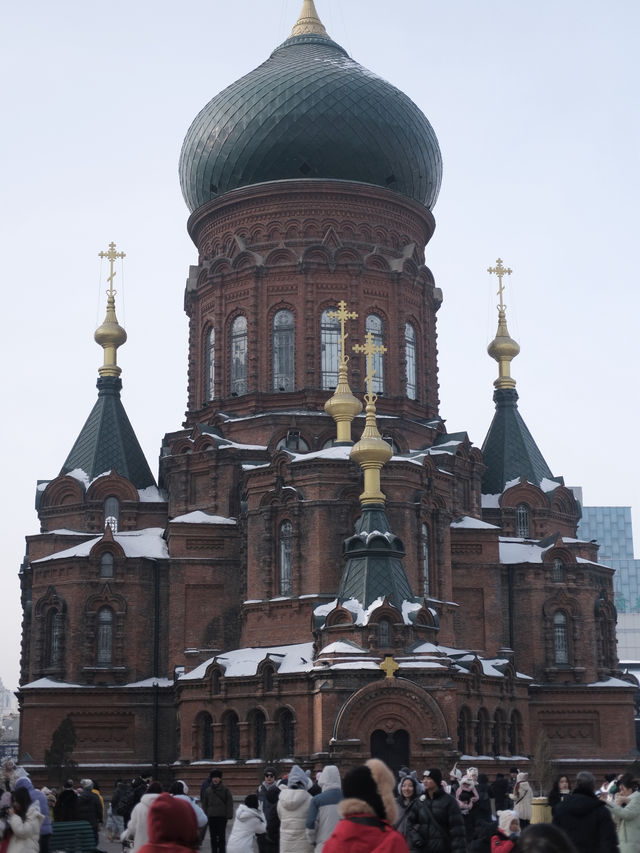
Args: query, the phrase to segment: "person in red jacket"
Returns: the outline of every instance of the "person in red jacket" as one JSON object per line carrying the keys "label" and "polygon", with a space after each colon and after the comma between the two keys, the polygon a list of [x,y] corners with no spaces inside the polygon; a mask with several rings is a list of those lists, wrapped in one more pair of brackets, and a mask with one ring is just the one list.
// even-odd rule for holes
{"label": "person in red jacket", "polygon": [[394,793],[394,776],[386,764],[378,759],[370,759],[364,764],[349,771],[344,778],[342,786],[344,798],[339,805],[339,812],[342,818],[323,847],[323,853],[409,853],[404,837],[391,826],[398,816]]}
{"label": "person in red jacket", "polygon": [[518,814],[512,810],[504,810],[498,812],[498,831],[491,837],[490,846],[491,853],[512,853],[518,838],[520,830],[520,824]]}

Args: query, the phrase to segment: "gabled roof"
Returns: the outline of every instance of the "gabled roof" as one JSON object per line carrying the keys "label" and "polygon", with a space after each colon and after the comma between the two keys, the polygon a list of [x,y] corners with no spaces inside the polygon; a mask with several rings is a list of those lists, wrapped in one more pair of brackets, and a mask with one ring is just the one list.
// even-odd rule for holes
{"label": "gabled roof", "polygon": [[504,491],[506,483],[517,478],[524,477],[527,481],[538,484],[544,479],[555,479],[518,410],[517,405],[518,395],[514,388],[496,390],[493,397],[497,409],[482,447],[484,462],[487,467],[482,480],[482,494],[498,494]]}
{"label": "gabled roof", "polygon": [[82,469],[91,480],[106,471],[113,470],[130,481],[138,489],[156,485],[155,481],[128,417],[120,399],[121,381],[119,377],[103,376],[97,380],[98,398],[89,416],[73,446],[60,472],[61,476],[76,469]]}

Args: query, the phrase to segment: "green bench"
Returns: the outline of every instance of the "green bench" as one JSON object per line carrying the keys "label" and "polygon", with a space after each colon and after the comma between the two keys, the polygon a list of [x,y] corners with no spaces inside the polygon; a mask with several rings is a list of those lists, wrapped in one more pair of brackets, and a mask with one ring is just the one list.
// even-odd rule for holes
{"label": "green bench", "polygon": [[96,849],[96,844],[93,829],[87,821],[60,821],[52,823],[52,833],[50,841],[50,853],[57,853],[62,850],[66,853],[90,853]]}

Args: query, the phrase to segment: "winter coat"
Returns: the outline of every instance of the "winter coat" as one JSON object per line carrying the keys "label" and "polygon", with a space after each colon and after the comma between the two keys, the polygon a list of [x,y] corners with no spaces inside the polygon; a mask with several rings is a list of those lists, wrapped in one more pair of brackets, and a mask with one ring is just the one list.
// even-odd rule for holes
{"label": "winter coat", "polygon": [[412,810],[408,818],[410,826],[408,841],[410,850],[419,850],[424,853],[466,853],[466,832],[463,818],[455,798],[438,789],[431,800],[428,794],[420,796],[417,807]]}
{"label": "winter coat", "polygon": [[398,816],[394,824],[394,828],[406,839],[408,836],[410,825],[408,819],[410,813],[413,808],[416,808],[419,800],[418,796],[417,796],[410,800],[406,800],[402,797],[397,799]]}
{"label": "winter coat", "polygon": [[78,821],[77,813],[78,797],[77,793],[72,788],[65,788],[59,793],[54,806],[53,812],[54,822]]}
{"label": "winter coat", "polygon": [[343,798],[339,770],[335,765],[328,765],[322,771],[318,778],[322,792],[312,797],[306,820],[306,833],[307,839],[314,847],[314,853],[321,853],[325,843],[333,832],[340,818],[338,807]]}
{"label": "winter coat", "polygon": [[348,798],[340,802],[339,811],[342,818],[325,844],[322,853],[408,853],[407,843],[400,833],[387,822],[378,818],[371,806],[362,799]]}
{"label": "winter coat", "polygon": [[272,783],[263,782],[257,789],[257,793],[258,799],[266,820],[268,821],[272,810],[276,808],[276,802],[270,802],[267,795],[270,790],[280,790],[275,781]]}
{"label": "winter coat", "polygon": [[97,834],[99,824],[103,821],[102,807],[99,797],[90,790],[84,790],[78,795],[77,810],[77,819],[87,821],[92,827]]}
{"label": "winter coat", "polygon": [[153,802],[161,795],[156,793],[143,794],[140,801],[132,810],[130,820],[127,827],[121,835],[121,842],[129,839],[133,839],[132,853],[136,853],[149,840],[147,826],[149,810]]}
{"label": "winter coat", "polygon": [[521,781],[516,784],[513,792],[510,796],[513,802],[513,808],[516,812],[520,820],[525,820],[530,821],[532,816],[532,805],[533,793],[528,781]]}
{"label": "winter coat", "polygon": [[280,853],[312,853],[313,848],[307,839],[306,832],[306,818],[312,797],[305,788],[287,788],[281,790],[277,805],[277,813],[280,819]]}
{"label": "winter coat", "polygon": [[620,849],[620,853],[638,853],[640,850],[640,791],[634,791],[630,796],[625,807],[612,803],[607,806],[613,814],[618,824],[617,831]]}
{"label": "winter coat", "polygon": [[193,853],[197,845],[198,835],[197,823],[194,811],[188,803],[178,797],[174,797],[167,793],[157,794],[148,812],[148,835],[149,841],[140,848],[140,853]]}
{"label": "winter coat", "polygon": [[495,834],[491,838],[490,847],[491,853],[511,853],[515,846],[515,841],[498,829]]}
{"label": "winter coat", "polygon": [[205,793],[205,799],[203,805],[208,818],[225,818],[229,821],[233,816],[233,798],[229,789],[221,782],[215,784],[211,783]]}
{"label": "winter coat", "polygon": [[257,853],[258,849],[256,834],[264,834],[266,830],[266,821],[261,810],[248,807],[244,804],[239,804],[230,834],[227,840],[226,853]]}
{"label": "winter coat", "polygon": [[479,795],[476,788],[473,784],[463,781],[457,790],[455,796],[456,801],[463,815],[469,814],[472,808],[479,801]]}
{"label": "winter coat", "polygon": [[39,853],[41,827],[45,818],[40,809],[38,803],[33,802],[27,810],[24,822],[21,816],[14,814],[8,816],[7,821],[11,829],[12,833],[6,853]]}
{"label": "winter coat", "polygon": [[591,792],[577,789],[557,805],[553,816],[552,823],[564,830],[577,848],[582,853],[616,853],[619,849],[615,825],[608,806]]}
{"label": "winter coat", "polygon": [[34,787],[29,777],[22,777],[17,780],[15,786],[15,790],[22,788],[26,788],[30,794],[31,803],[37,803],[41,813],[44,817],[40,831],[40,835],[50,835],[52,832],[52,828],[48,801],[45,795],[38,789]]}

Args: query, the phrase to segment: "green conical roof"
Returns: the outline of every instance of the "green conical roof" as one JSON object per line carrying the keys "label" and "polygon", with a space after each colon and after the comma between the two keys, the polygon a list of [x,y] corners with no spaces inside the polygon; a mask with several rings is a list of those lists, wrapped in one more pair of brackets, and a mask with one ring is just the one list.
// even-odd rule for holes
{"label": "green conical roof", "polygon": [[62,468],[61,475],[77,469],[82,469],[91,480],[108,471],[113,470],[130,481],[139,490],[156,484],[154,478],[120,399],[121,381],[118,377],[108,376],[99,378],[97,382],[98,398],[92,410]]}
{"label": "green conical roof", "polygon": [[518,395],[515,389],[497,389],[493,396],[497,409],[482,447],[484,462],[487,467],[482,480],[482,494],[499,494],[503,492],[507,482],[521,477],[539,486],[543,479],[559,479],[554,477],[518,410],[517,403]]}
{"label": "green conical roof", "polygon": [[402,561],[405,554],[403,543],[390,529],[384,505],[364,505],[362,514],[356,523],[354,535],[345,540],[343,550],[347,559],[338,594],[339,603],[355,598],[365,609],[377,599],[387,597],[394,606],[401,610],[403,601],[415,601]]}

